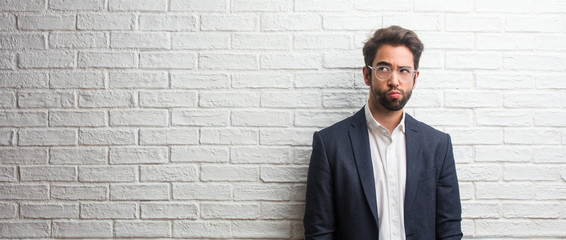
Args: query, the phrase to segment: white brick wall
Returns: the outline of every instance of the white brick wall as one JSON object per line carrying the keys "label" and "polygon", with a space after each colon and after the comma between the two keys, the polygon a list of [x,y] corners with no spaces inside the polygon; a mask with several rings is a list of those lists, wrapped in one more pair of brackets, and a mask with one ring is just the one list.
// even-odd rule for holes
{"label": "white brick wall", "polygon": [[425,44],[420,77],[407,110],[417,118],[452,134],[461,190],[464,234],[467,239],[549,239],[566,237],[566,1],[546,0],[403,0],[397,1],[337,0],[0,0],[0,238],[77,238],[302,239],[305,184],[312,132],[353,114],[368,98],[361,72],[363,42],[373,30],[394,24],[415,30]]}

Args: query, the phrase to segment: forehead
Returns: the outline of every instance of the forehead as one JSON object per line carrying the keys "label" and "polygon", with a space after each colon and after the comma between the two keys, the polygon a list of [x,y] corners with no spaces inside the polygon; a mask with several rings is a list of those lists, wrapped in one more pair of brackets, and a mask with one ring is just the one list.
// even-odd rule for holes
{"label": "forehead", "polygon": [[407,47],[402,45],[396,46],[385,44],[378,48],[374,59],[373,64],[382,63],[388,63],[392,65],[401,66],[405,66],[414,67],[413,59],[413,55],[411,51]]}

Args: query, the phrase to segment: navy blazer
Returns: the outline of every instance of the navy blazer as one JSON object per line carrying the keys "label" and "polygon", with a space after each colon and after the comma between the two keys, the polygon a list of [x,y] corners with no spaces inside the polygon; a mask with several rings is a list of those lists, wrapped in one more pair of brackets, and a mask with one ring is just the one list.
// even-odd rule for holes
{"label": "navy blazer", "polygon": [[[365,113],[363,108],[354,115],[314,134],[313,139],[313,149],[308,172],[304,226],[306,239],[350,239],[361,240],[378,239],[378,218],[375,186]],[[461,208],[458,184],[450,136],[416,120],[406,113],[405,127],[407,167],[404,212],[406,239],[461,239]]]}

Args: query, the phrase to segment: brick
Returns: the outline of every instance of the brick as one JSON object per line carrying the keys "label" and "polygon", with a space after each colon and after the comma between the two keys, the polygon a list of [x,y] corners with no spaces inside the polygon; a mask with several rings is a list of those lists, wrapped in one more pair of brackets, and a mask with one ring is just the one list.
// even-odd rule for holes
{"label": "brick", "polygon": [[79,143],[82,145],[131,145],[137,143],[137,130],[133,129],[123,129],[101,128],[95,128],[93,129],[81,129],[79,132]]}
{"label": "brick", "polygon": [[140,55],[140,68],[159,69],[193,69],[197,60],[197,56],[193,53],[185,52],[141,52]]}
{"label": "brick", "polygon": [[66,15],[23,15],[17,16],[17,24],[19,29],[24,30],[75,30],[76,22],[75,24],[76,17],[73,15],[64,14]]}
{"label": "brick", "polygon": [[535,186],[530,183],[513,183],[503,182],[501,183],[476,183],[476,193],[477,199],[488,200],[486,199],[509,200],[519,200],[534,199],[535,195]]}
{"label": "brick", "polygon": [[261,221],[232,221],[232,236],[239,238],[290,238],[290,224],[287,222]]}
{"label": "brick", "polygon": [[16,55],[13,53],[1,53],[0,51],[0,69],[10,70],[15,68],[16,64]]}
{"label": "brick", "polygon": [[[428,51],[424,51],[421,57],[421,59],[419,65],[419,69],[436,69],[434,70],[446,68],[445,66],[445,62],[448,62],[444,52],[442,52],[435,50],[432,50]],[[471,64],[468,62],[466,62],[466,64]]]}
{"label": "brick", "polygon": [[2,33],[0,36],[0,49],[11,50],[39,49],[45,49],[45,35],[40,33]]}
{"label": "brick", "polygon": [[563,184],[557,183],[546,183],[542,184],[538,184],[536,187],[536,199],[539,200],[562,200],[566,199],[566,188]]}
{"label": "brick", "polygon": [[230,35],[225,33],[213,33],[200,32],[196,33],[171,33],[171,49],[203,49],[207,50],[218,49],[228,49],[229,43]]}
{"label": "brick", "polygon": [[75,167],[53,166],[23,166],[19,168],[20,170],[20,177],[21,181],[62,181],[60,182],[68,181],[76,181],[77,177],[77,171]]}
{"label": "brick", "polygon": [[259,62],[258,57],[254,54],[243,54],[221,53],[223,54],[215,53],[204,53],[200,55],[198,60],[200,69],[211,70],[253,70],[258,69]]}
{"label": "brick", "polygon": [[106,200],[108,195],[108,185],[94,185],[91,184],[87,185],[51,185],[51,199],[70,200]]}
{"label": "brick", "polygon": [[303,237],[305,235],[302,221],[292,221],[291,224],[291,237],[294,239],[299,239]]}
{"label": "brick", "polygon": [[[476,38],[477,38],[477,49],[496,50],[532,50],[535,43],[535,36],[531,34],[526,34],[522,33],[516,34],[478,34]],[[502,44],[506,42],[508,44]]]}
{"label": "brick", "polygon": [[451,52],[446,54],[446,67],[450,69],[482,69],[491,70],[498,69],[502,66],[501,61],[502,57],[501,54],[496,53],[478,52],[461,52],[459,53]]}
{"label": "brick", "polygon": [[306,184],[295,184],[291,189],[291,199],[294,201],[305,201],[306,197],[306,193],[305,195],[306,189]]}
{"label": "brick", "polygon": [[535,11],[538,13],[563,13],[564,11],[565,3],[561,1],[545,0],[537,0],[535,6],[536,4]]}
{"label": "brick", "polygon": [[289,10],[292,4],[285,0],[271,0],[267,1],[261,0],[233,0],[231,6],[231,10],[234,12],[278,12],[285,11]]}
{"label": "brick", "polygon": [[63,126],[86,127],[100,127],[106,125],[106,111],[51,111],[49,115],[49,126],[54,126],[59,127]]}
{"label": "brick", "polygon": [[330,11],[340,11],[351,10],[351,2],[347,0],[332,0],[328,1],[318,0],[315,0],[311,1],[303,1],[295,3],[295,7],[294,10],[297,11],[325,11],[323,12]]}
{"label": "brick", "polygon": [[5,11],[41,11],[45,9],[45,0],[32,0],[28,1],[8,0],[3,0],[1,5],[0,6],[0,10]]}
{"label": "brick", "polygon": [[204,92],[200,92],[199,97],[199,106],[204,107],[228,107],[232,108],[253,107],[259,107],[260,103],[260,97],[257,92],[245,91],[224,91]]}
{"label": "brick", "polygon": [[553,181],[560,180],[560,169],[553,166],[527,165],[522,164],[520,165],[505,165],[504,172],[504,180],[507,181]]}
{"label": "brick", "polygon": [[259,49],[280,50],[289,49],[291,45],[291,36],[287,34],[261,33],[236,33],[231,36],[232,49]]}
{"label": "brick", "polygon": [[322,21],[322,26],[324,30],[336,30],[340,31],[351,30],[359,31],[363,30],[370,31],[374,31],[382,26],[383,20],[383,15],[356,15],[352,16],[336,15],[324,15]]}
{"label": "brick", "polygon": [[136,71],[114,71],[109,73],[109,84],[110,88],[119,89],[161,89],[168,88],[169,84],[169,80],[168,73],[163,71],[144,71],[140,72]]}
{"label": "brick", "polygon": [[562,51],[566,50],[566,44],[563,43],[566,41],[566,37],[561,35],[553,34],[538,34],[534,37],[536,37],[535,44],[535,49],[540,50],[558,50]]}
{"label": "brick", "polygon": [[49,199],[49,192],[48,185],[42,184],[23,184],[17,183],[19,184],[3,184],[2,188],[0,188],[0,199],[5,200],[45,200]]}
{"label": "brick", "polygon": [[192,72],[171,72],[171,88],[176,89],[225,89],[229,87],[230,83],[230,77],[225,74],[196,74]]}
{"label": "brick", "polygon": [[15,164],[19,165],[40,164],[47,164],[47,149],[35,147],[31,148],[25,148],[20,147],[16,148],[0,148],[0,161],[4,164]]}
{"label": "brick", "polygon": [[229,111],[225,110],[221,110],[213,109],[215,110],[199,109],[185,109],[183,110],[172,110],[172,124],[175,126],[227,126],[230,119],[230,115]]}
{"label": "brick", "polygon": [[498,16],[480,15],[460,15],[450,14],[446,16],[445,30],[449,31],[472,32],[499,32],[503,30],[504,26],[504,19]]}
{"label": "brick", "polygon": [[103,0],[84,0],[79,2],[72,0],[50,0],[48,4],[49,8],[49,9],[65,11],[99,11],[104,9],[105,7],[105,1]]}
{"label": "brick", "polygon": [[528,147],[512,146],[475,146],[475,160],[481,162],[485,161],[496,162],[527,162],[531,160],[533,155],[533,151]]}
{"label": "brick", "polygon": [[232,87],[240,89],[243,88],[290,88],[292,85],[292,80],[290,75],[286,73],[238,73],[232,75]]}
{"label": "brick", "polygon": [[532,237],[536,236],[545,237],[558,237],[563,236],[566,232],[562,227],[566,222],[566,221],[554,219],[550,220],[541,219],[533,220],[524,220],[519,220],[506,221],[496,220],[476,220],[475,226],[477,234],[475,235],[480,237],[485,236],[502,235],[512,237]]}
{"label": "brick", "polygon": [[59,147],[55,147],[50,149],[49,164],[62,165],[98,165],[107,163],[107,151],[105,148],[89,147],[71,148]]}
{"label": "brick", "polygon": [[[322,96],[322,106],[325,108],[354,108],[358,109],[366,103],[368,98],[366,93],[362,94],[358,91],[323,91]],[[319,106],[319,103],[315,102],[316,106]]]}
{"label": "brick", "polygon": [[560,214],[560,205],[553,203],[544,203],[529,202],[525,203],[502,203],[503,216],[506,218],[519,218],[523,219],[528,218],[558,218]]}
{"label": "brick", "polygon": [[25,203],[20,205],[20,215],[24,218],[44,219],[57,218],[78,218],[79,214],[79,207],[78,203],[69,203],[71,204],[63,203]]}
{"label": "brick", "polygon": [[177,145],[184,144],[182,145],[193,144],[198,144],[199,142],[198,129],[194,128],[167,128],[161,129],[157,128],[155,129],[140,129],[140,145]]}
{"label": "brick", "polygon": [[500,205],[497,203],[470,202],[469,202],[462,202],[462,208],[463,218],[470,218],[474,219],[479,218],[479,219],[500,218],[502,215],[502,211]]}
{"label": "brick", "polygon": [[298,91],[268,91],[262,92],[261,97],[261,106],[264,107],[289,108],[315,108],[320,106],[321,101],[321,97],[319,91],[308,91],[300,90]]}
{"label": "brick", "polygon": [[291,54],[278,54],[260,55],[260,61],[261,69],[274,69],[278,70],[291,69],[318,69],[321,64],[321,57],[317,54],[313,54],[293,53]]}
{"label": "brick", "polygon": [[257,219],[259,216],[259,204],[255,203],[202,203],[201,206],[201,217],[204,219]]}
{"label": "brick", "polygon": [[288,164],[292,162],[292,157],[290,149],[285,147],[265,147],[251,146],[249,147],[235,147],[231,149],[230,154],[230,159],[232,163],[241,164]]}
{"label": "brick", "polygon": [[286,203],[266,202],[261,204],[261,219],[293,219],[298,220],[302,219],[304,214],[305,208],[304,204],[296,203]]}
{"label": "brick", "polygon": [[503,174],[502,175],[502,170],[500,166],[496,164],[463,164],[457,166],[458,177],[459,181],[483,182],[492,181],[497,181],[501,179]]}
{"label": "brick", "polygon": [[458,147],[453,147],[454,158],[456,159],[456,163],[458,164],[463,163],[470,163],[474,161],[474,155],[473,150],[471,146],[456,146]]}
{"label": "brick", "polygon": [[563,28],[563,23],[560,16],[530,16],[507,16],[506,21],[505,30],[511,32],[561,32]]}
{"label": "brick", "polygon": [[167,147],[114,147],[110,149],[110,164],[134,164],[157,163],[166,163],[168,160],[168,151]]}
{"label": "brick", "polygon": [[[503,65],[504,69],[511,70],[518,70],[525,71],[532,70],[555,71],[559,71],[563,69],[564,64],[564,60],[562,56],[545,54],[544,55],[536,54],[506,54],[503,58]],[[524,58],[529,58],[528,60]]]}
{"label": "brick", "polygon": [[0,30],[5,31],[12,31],[16,30],[16,18],[15,16],[3,15],[5,16],[0,16]]}
{"label": "brick", "polygon": [[558,129],[551,129],[529,128],[506,128],[504,131],[504,142],[507,144],[561,144],[561,131]]}
{"label": "brick", "polygon": [[445,129],[450,134],[452,138],[452,142],[456,145],[475,144],[479,145],[502,144],[503,142],[503,133],[502,129],[496,128],[474,128],[476,129],[468,128],[455,128],[451,129]]}
{"label": "brick", "polygon": [[430,11],[453,12],[467,12],[473,10],[473,3],[470,1],[466,1],[456,2],[448,0],[422,0],[415,3],[415,11]]}
{"label": "brick", "polygon": [[[7,238],[48,238],[50,235],[50,221],[29,221],[19,221],[15,222],[11,221],[0,221],[1,228],[0,229],[0,236]],[[19,1],[13,1],[16,2],[21,2]]]}
{"label": "brick", "polygon": [[95,203],[81,203],[80,210],[80,217],[83,219],[133,219],[138,218],[138,208],[136,203],[118,202],[99,202]]}
{"label": "brick", "polygon": [[261,185],[253,185],[239,186],[235,187],[234,192],[234,196],[235,200],[242,201],[252,200],[263,201],[285,201],[291,199],[291,189],[289,186],[281,185],[276,185],[265,184]]}
{"label": "brick", "polygon": [[511,127],[528,126],[532,126],[534,121],[534,117],[532,111],[518,110],[484,109],[475,109],[476,123],[479,126],[507,126]]}
{"label": "brick", "polygon": [[387,10],[407,12],[413,10],[413,3],[409,0],[401,0],[392,2],[385,0],[355,0],[354,5],[355,9],[362,10],[380,10],[378,11]]}
{"label": "brick", "polygon": [[266,14],[261,16],[261,31],[300,31],[317,30],[321,29],[322,22],[321,17],[313,14]]}
{"label": "brick", "polygon": [[[294,49],[311,50],[341,49],[350,49],[352,44],[352,38],[350,34],[330,33],[298,33],[294,35],[294,41],[293,43]],[[333,41],[329,41],[330,38]]]}
{"label": "brick", "polygon": [[52,237],[63,238],[109,238],[113,236],[112,231],[113,227],[111,221],[79,220],[81,221],[53,221],[52,232]]}
{"label": "brick", "polygon": [[157,184],[111,184],[110,191],[110,198],[113,200],[141,200],[139,201],[148,200],[169,200],[169,184],[163,183]]}
{"label": "brick", "polygon": [[51,91],[47,92],[43,91],[39,92],[35,91],[20,91],[17,96],[18,98],[18,106],[21,108],[67,108],[75,106],[75,97],[73,92],[69,92]]}
{"label": "brick", "polygon": [[[475,47],[476,37],[471,33],[454,33],[432,32],[423,32],[419,33],[419,37],[426,46],[426,48],[437,49],[472,49]],[[434,26],[441,26],[439,24]]]}
{"label": "brick", "polygon": [[342,69],[344,68],[359,69],[363,67],[364,63],[362,55],[357,51],[345,51],[343,52],[339,52],[325,53],[323,56],[323,63],[324,67],[330,69],[337,68]]}
{"label": "brick", "polygon": [[171,162],[189,162],[193,163],[208,162],[218,163],[225,162],[229,162],[229,150],[225,147],[211,147],[201,145],[197,146],[179,147],[171,146]]}
{"label": "brick", "polygon": [[535,126],[554,127],[562,127],[566,126],[566,122],[562,120],[566,118],[566,111],[558,111],[546,110],[548,111],[537,112],[535,115]]}
{"label": "brick", "polygon": [[298,164],[307,165],[310,163],[310,159],[312,152],[312,147],[295,147],[293,153],[293,163]]}
{"label": "brick", "polygon": [[[0,219],[2,219],[15,218],[17,214],[17,204],[14,203],[0,202]],[[4,226],[3,224],[5,223],[2,223],[3,227]]]}
{"label": "brick", "polygon": [[462,182],[460,183],[459,184],[460,196],[462,200],[472,200],[475,195],[474,187],[473,183],[469,182]]}
{"label": "brick", "polygon": [[442,107],[443,97],[442,92],[437,90],[432,90],[418,89],[412,92],[411,99],[406,106],[406,108],[438,108]]}
{"label": "brick", "polygon": [[290,167],[276,166],[261,166],[261,175],[260,177],[263,182],[306,182],[307,176],[308,167],[304,166],[295,167],[295,166]]}
{"label": "brick", "polygon": [[129,49],[167,49],[171,47],[170,38],[167,33],[143,32],[112,32],[110,35],[110,47],[114,49],[122,49],[120,48]]}
{"label": "brick", "polygon": [[41,146],[76,145],[77,141],[77,134],[75,130],[71,129],[25,129],[19,131],[18,138],[18,146]]}
{"label": "brick", "polygon": [[16,97],[13,91],[0,91],[0,108],[15,108],[16,104]]}
{"label": "brick", "polygon": [[17,110],[17,111],[4,110],[0,112],[0,126],[5,127],[40,127],[47,126],[47,112],[41,111],[21,111]]}
{"label": "brick", "polygon": [[77,29],[82,30],[131,30],[135,29],[137,20],[135,14],[121,13],[102,14],[96,13],[91,14],[78,14],[77,19]]}
{"label": "brick", "polygon": [[140,106],[145,107],[155,107],[159,108],[168,107],[195,107],[197,104],[197,93],[188,91],[157,91],[154,90],[150,91],[139,91],[139,101]]}
{"label": "brick", "polygon": [[292,116],[291,112],[282,111],[250,110],[243,110],[241,111],[232,111],[231,118],[231,125],[234,126],[256,126],[254,127],[270,126],[274,127],[279,126],[283,127],[292,125]]}
{"label": "brick", "polygon": [[84,72],[70,71],[56,71],[50,73],[49,78],[49,87],[57,89],[100,89],[104,88],[105,83],[105,76],[103,72],[95,71]]}
{"label": "brick", "polygon": [[163,109],[155,110],[147,110],[110,110],[110,122],[109,122],[111,126],[167,126],[168,122],[168,111]]}
{"label": "brick", "polygon": [[139,179],[137,175],[138,169],[134,166],[85,166],[83,167],[79,167],[79,174],[78,178],[80,182],[99,182],[103,183],[110,182],[134,182]]}
{"label": "brick", "polygon": [[197,219],[199,215],[199,209],[197,204],[192,203],[166,202],[168,203],[145,203],[141,204],[141,218],[144,219]]}
{"label": "brick", "polygon": [[538,84],[539,82],[537,79],[535,82],[535,77],[533,75],[525,74],[520,74],[504,73],[506,74],[488,73],[475,73],[476,81],[476,87],[484,89],[530,89],[534,88],[535,83]]}
{"label": "brick", "polygon": [[320,88],[324,89],[335,88],[351,88],[354,84],[356,78],[353,73],[347,72],[329,72],[325,73],[315,72],[307,72],[303,73],[294,73],[294,84],[296,88]]}
{"label": "brick", "polygon": [[167,0],[110,0],[108,6],[109,10],[112,11],[153,11],[151,12],[158,11],[163,12],[167,11]]}
{"label": "brick", "polygon": [[138,58],[136,53],[130,52],[113,52],[107,51],[105,52],[79,52],[78,59],[78,67],[83,68],[133,68],[137,67],[138,63],[137,64]]}
{"label": "brick", "polygon": [[232,199],[232,186],[228,184],[191,183],[173,183],[173,199],[178,200],[228,200]]}
{"label": "brick", "polygon": [[19,53],[18,63],[18,67],[23,68],[60,68],[71,68],[75,66],[75,53],[71,52],[63,51],[45,51],[37,52],[32,52]]}
{"label": "brick", "polygon": [[535,8],[535,3],[531,0],[501,0],[496,2],[487,0],[478,0],[475,4],[476,11],[481,12],[494,12],[517,13],[524,13],[531,12],[531,10]]}
{"label": "brick", "polygon": [[481,107],[500,107],[504,104],[502,93],[495,91],[457,91],[445,91],[444,102],[445,100],[445,106],[450,107],[472,107],[476,108]]}
{"label": "brick", "polygon": [[[443,20],[442,15],[436,14],[398,14],[383,14],[383,26],[398,25],[411,30],[416,31],[438,31],[442,30],[441,28]],[[428,42],[424,41],[425,45],[426,45],[428,49]],[[425,38],[421,38],[421,34],[419,32],[419,37],[423,40]],[[375,3],[371,4],[375,6]]]}
{"label": "brick", "polygon": [[211,12],[225,12],[227,8],[226,1],[220,0],[171,0],[171,11],[182,11]]}
{"label": "brick", "polygon": [[140,30],[155,31],[197,31],[197,20],[195,16],[185,15],[168,15],[144,14],[139,16],[140,27],[139,25]]}
{"label": "brick", "polygon": [[229,222],[223,222],[213,221],[207,222],[185,221],[173,221],[173,237],[178,238],[225,238],[230,237],[231,229]]}
{"label": "brick", "polygon": [[474,113],[469,109],[455,109],[427,110],[421,110],[417,109],[414,113],[414,116],[421,121],[425,122],[434,126],[472,126]]}
{"label": "brick", "polygon": [[251,15],[203,15],[200,20],[201,24],[200,29],[204,31],[251,31],[258,30],[259,26],[259,20],[257,16]]}
{"label": "brick", "polygon": [[[0,182],[14,182],[18,181],[18,176],[17,171],[15,166],[0,166]],[[2,209],[2,206],[5,206],[0,203],[0,209]]]}
{"label": "brick", "polygon": [[198,180],[198,171],[196,167],[191,165],[168,165],[164,166],[160,165],[158,166],[141,166],[140,171],[140,177],[141,181],[148,182],[190,182]]}
{"label": "brick", "polygon": [[201,129],[200,138],[201,144],[209,144],[232,145],[236,144],[239,145],[243,145],[258,144],[258,129],[244,129],[236,128],[228,129],[208,128],[205,129]]}
{"label": "brick", "polygon": [[258,180],[259,175],[259,171],[257,167],[244,166],[230,165],[205,165],[201,167],[200,177],[201,181],[218,181],[241,182],[253,182]]}

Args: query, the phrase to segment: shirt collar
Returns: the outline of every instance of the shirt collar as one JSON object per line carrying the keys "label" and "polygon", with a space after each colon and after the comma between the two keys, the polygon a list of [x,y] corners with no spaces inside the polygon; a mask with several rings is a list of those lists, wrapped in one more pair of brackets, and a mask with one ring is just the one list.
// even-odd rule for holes
{"label": "shirt collar", "polygon": [[[378,122],[374,119],[368,104],[367,103],[364,107],[365,111],[365,116],[367,125],[369,130],[372,132],[377,128],[380,128],[385,129],[385,127],[383,126]],[[403,133],[405,133],[405,113],[403,109],[402,119],[396,128],[394,130],[398,129]]]}

